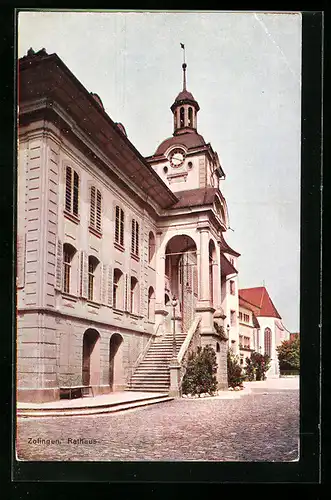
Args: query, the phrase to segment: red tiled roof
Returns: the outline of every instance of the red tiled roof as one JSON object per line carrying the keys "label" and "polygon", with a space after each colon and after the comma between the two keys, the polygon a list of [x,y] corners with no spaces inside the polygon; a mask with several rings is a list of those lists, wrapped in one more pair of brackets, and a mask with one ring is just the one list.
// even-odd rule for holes
{"label": "red tiled roof", "polygon": [[256,308],[256,312],[254,312],[257,316],[274,317],[281,318],[268,293],[265,287],[260,287],[250,288],[244,289],[240,289],[238,293],[239,293],[239,298],[247,302]]}
{"label": "red tiled roof", "polygon": [[175,209],[179,208],[200,206],[213,204],[215,195],[218,190],[218,188],[208,187],[206,188],[199,188],[187,190],[176,192],[176,195],[179,200],[172,205],[171,208]]}
{"label": "red tiled roof", "polygon": [[182,134],[178,136],[174,136],[166,139],[159,145],[154,155],[155,156],[163,155],[170,146],[175,145],[179,145],[177,146],[183,145],[189,150],[197,147],[206,145],[204,138],[199,134],[195,132],[187,132],[189,133]]}

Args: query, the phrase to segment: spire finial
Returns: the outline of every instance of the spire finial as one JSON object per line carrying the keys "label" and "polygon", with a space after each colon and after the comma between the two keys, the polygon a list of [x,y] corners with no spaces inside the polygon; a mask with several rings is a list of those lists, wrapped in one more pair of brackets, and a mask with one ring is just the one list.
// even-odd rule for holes
{"label": "spire finial", "polygon": [[183,70],[183,91],[187,90],[186,89],[186,71],[187,65],[185,61],[185,45],[182,43],[180,43],[180,45],[183,50],[183,62],[182,66]]}

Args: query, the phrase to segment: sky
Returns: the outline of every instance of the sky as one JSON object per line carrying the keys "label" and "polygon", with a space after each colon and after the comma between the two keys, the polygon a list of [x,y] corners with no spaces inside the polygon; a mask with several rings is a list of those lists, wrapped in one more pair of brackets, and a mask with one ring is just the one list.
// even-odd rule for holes
{"label": "sky", "polygon": [[238,264],[240,289],[265,285],[288,330],[299,331],[300,276],[300,175],[301,123],[301,13],[223,12],[62,12],[51,12],[20,12],[18,28],[18,57],[22,57],[31,46],[36,51],[44,47],[49,54],[55,52],[88,90],[99,95],[108,114],[114,121],[123,123],[130,140],[145,157],[153,154],[159,144],[173,133],[173,119],[170,107],[182,87],[182,72],[183,52],[179,43],[185,43],[187,70],[187,88],[199,103],[198,131],[217,153],[226,176],[219,186],[227,201],[231,229],[224,234],[227,242],[241,254]]}

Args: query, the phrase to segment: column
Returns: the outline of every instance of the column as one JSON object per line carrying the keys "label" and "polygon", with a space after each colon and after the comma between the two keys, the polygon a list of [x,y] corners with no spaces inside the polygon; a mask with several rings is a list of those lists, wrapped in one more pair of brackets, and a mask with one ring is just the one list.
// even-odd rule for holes
{"label": "column", "polygon": [[199,264],[198,268],[199,274],[199,301],[204,303],[208,307],[210,304],[209,276],[209,231],[208,226],[200,229],[200,249],[198,258]]}
{"label": "column", "polygon": [[161,246],[161,240],[162,232],[156,232],[156,247],[155,258],[156,278],[155,301],[155,321],[156,329],[160,325],[158,329],[158,334],[164,333],[164,320],[168,313],[165,306],[164,302],[165,288],[165,257],[164,250]]}
{"label": "column", "polygon": [[217,310],[221,305],[221,272],[220,253],[220,249],[218,243],[216,246],[216,263],[214,263],[213,270],[214,295],[214,306]]}

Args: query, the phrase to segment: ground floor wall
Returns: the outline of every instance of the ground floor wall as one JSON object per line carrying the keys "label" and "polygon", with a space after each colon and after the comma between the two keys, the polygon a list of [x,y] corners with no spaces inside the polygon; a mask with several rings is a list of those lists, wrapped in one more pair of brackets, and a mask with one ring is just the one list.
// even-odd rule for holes
{"label": "ground floor wall", "polygon": [[122,328],[117,325],[111,325],[49,312],[26,312],[18,313],[17,328],[17,396],[19,401],[32,401],[39,402],[60,399],[60,387],[92,385],[94,394],[100,394],[125,389],[133,372],[136,361],[145,348],[151,334]]}

